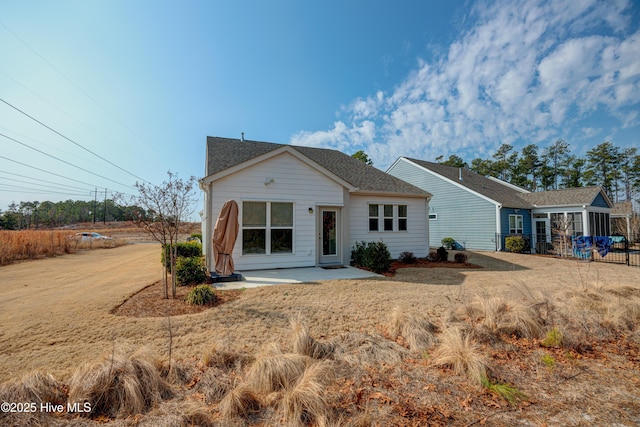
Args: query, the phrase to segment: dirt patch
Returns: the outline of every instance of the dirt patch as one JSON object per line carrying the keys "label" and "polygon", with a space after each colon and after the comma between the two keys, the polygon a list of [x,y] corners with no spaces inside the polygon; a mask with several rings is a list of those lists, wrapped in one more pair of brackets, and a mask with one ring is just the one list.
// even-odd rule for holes
{"label": "dirt patch", "polygon": [[201,312],[240,298],[242,290],[216,290],[216,300],[210,304],[202,305],[194,305],[186,303],[186,297],[193,287],[187,286],[178,286],[176,294],[176,298],[164,298],[164,286],[162,281],[158,281],[153,284],[144,288],[130,297],[122,304],[113,309],[112,313],[119,316],[136,317],[161,317],[200,313]]}

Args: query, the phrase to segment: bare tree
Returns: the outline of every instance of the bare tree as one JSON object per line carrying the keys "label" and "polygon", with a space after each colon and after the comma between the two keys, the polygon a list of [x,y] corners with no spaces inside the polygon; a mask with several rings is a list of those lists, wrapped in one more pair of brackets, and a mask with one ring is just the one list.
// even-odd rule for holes
{"label": "bare tree", "polygon": [[130,198],[129,205],[138,206],[132,212],[135,223],[149,234],[153,239],[161,244],[165,255],[170,257],[169,269],[166,262],[163,263],[163,273],[164,297],[169,298],[169,286],[168,275],[169,271],[173,272],[171,279],[172,298],[176,297],[176,243],[188,217],[193,213],[196,197],[194,193],[196,179],[193,175],[186,181],[179,179],[178,175],[169,171],[167,180],[160,185],[136,182],[135,186],[139,194]]}

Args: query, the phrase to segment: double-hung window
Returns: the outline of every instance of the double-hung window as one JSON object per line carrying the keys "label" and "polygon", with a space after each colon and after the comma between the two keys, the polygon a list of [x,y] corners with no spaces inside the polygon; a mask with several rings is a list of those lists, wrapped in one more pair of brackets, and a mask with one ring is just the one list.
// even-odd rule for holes
{"label": "double-hung window", "polygon": [[407,205],[379,204],[369,204],[368,209],[369,231],[382,231],[386,232],[403,231],[407,231],[408,215],[408,209]]}
{"label": "double-hung window", "polygon": [[264,202],[244,201],[243,206],[242,229],[242,255],[255,254],[270,254],[293,253],[293,203],[279,202]]}
{"label": "double-hung window", "polygon": [[523,216],[521,215],[509,215],[509,233],[512,234],[522,234],[523,232]]}

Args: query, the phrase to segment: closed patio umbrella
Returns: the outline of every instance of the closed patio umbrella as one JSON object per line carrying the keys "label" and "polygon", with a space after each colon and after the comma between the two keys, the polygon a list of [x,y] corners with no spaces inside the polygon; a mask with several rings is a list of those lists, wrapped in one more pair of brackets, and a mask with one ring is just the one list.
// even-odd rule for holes
{"label": "closed patio umbrella", "polygon": [[238,204],[233,200],[228,200],[223,206],[214,227],[213,234],[213,250],[216,273],[225,276],[231,275],[234,271],[234,263],[231,255],[238,235]]}

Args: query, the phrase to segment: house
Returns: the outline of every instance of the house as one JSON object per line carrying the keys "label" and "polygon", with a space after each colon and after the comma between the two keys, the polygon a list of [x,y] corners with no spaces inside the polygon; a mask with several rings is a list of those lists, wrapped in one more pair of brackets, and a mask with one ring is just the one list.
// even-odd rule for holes
{"label": "house", "polygon": [[552,246],[554,237],[580,235],[610,235],[609,215],[613,205],[601,187],[587,187],[539,192],[531,192],[495,178],[482,176],[466,168],[460,168],[404,157],[400,157],[386,172],[428,191],[433,195],[429,205],[429,229],[431,246],[440,246],[442,238],[450,237],[467,249],[482,250],[504,250],[506,236],[513,235],[522,235],[529,244],[528,249],[535,252],[547,252]]}
{"label": "house", "polygon": [[203,234],[203,248],[209,268],[214,265],[211,240],[213,227],[223,204],[228,200],[235,200],[239,206],[239,235],[232,254],[236,270],[248,270],[349,264],[351,255],[351,249],[356,241],[384,241],[394,259],[404,250],[425,256],[428,252],[429,233],[427,216],[430,193],[414,186],[336,150],[236,139],[208,137],[206,149],[206,176],[200,180],[200,188],[204,191]]}

